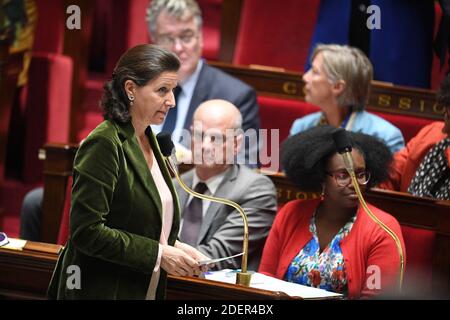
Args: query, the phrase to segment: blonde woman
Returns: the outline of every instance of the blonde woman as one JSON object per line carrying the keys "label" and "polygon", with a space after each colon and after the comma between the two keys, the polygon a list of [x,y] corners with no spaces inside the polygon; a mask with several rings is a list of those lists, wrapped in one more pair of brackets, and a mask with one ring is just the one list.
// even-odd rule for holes
{"label": "blonde woman", "polygon": [[373,77],[373,68],[371,63],[362,51],[351,46],[333,45],[318,45],[315,49],[312,56],[312,66],[303,76],[305,97],[306,101],[321,108],[321,112],[317,112],[298,119],[293,124],[290,132],[291,136],[315,126],[326,124],[344,128],[349,131],[360,132],[376,137],[385,142],[392,153],[400,150],[404,145],[404,140],[400,130],[385,120],[364,110]]}

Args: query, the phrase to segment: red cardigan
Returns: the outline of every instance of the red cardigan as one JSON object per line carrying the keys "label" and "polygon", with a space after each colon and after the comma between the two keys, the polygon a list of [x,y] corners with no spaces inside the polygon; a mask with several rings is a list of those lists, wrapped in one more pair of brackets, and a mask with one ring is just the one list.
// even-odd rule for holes
{"label": "red cardigan", "polygon": [[[347,275],[349,298],[357,298],[370,296],[384,292],[390,292],[397,289],[400,269],[400,260],[398,251],[393,239],[380,227],[360,208],[357,213],[357,217],[350,233],[341,242],[341,247],[344,258]],[[312,238],[309,228],[310,220],[320,200],[296,200],[288,203],[278,212],[265,245],[260,265],[259,272],[276,278],[283,279],[291,262],[300,251]],[[372,212],[396,234],[400,239],[406,261],[405,248],[399,223],[390,215],[371,205],[368,205]],[[381,274],[381,289],[370,289],[373,279],[373,269],[368,266],[378,266]],[[366,285],[369,279],[369,287]]]}
{"label": "red cardigan", "polygon": [[[430,149],[438,142],[445,138],[446,136],[442,131],[445,122],[433,122],[420,130],[418,134],[407,143],[406,147],[401,150],[394,155],[394,160],[391,168],[389,180],[386,182],[380,185],[381,188],[399,191],[406,192],[417,170],[423,159]],[[448,148],[446,154],[450,168],[450,148]]]}

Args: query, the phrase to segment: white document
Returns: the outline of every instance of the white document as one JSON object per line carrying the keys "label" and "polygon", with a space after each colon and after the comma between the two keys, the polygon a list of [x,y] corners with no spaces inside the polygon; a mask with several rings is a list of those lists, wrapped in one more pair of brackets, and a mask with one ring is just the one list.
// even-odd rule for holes
{"label": "white document", "polygon": [[198,261],[199,265],[206,265],[211,264],[222,261],[236,257],[243,255],[243,252],[238,254],[226,257],[213,259]]}
{"label": "white document", "polygon": [[11,238],[9,238],[9,242],[1,247],[3,249],[15,250],[22,251],[25,246],[27,241],[26,240]]}
{"label": "white document", "polygon": [[[261,274],[261,273],[254,272],[251,277],[250,287],[272,291],[278,291],[283,292],[293,297],[300,297],[304,299],[334,298],[338,298],[342,297],[342,294],[331,292],[325,290],[288,282]],[[228,269],[217,271],[211,271],[204,274],[205,279],[235,284],[236,282],[236,271]]]}

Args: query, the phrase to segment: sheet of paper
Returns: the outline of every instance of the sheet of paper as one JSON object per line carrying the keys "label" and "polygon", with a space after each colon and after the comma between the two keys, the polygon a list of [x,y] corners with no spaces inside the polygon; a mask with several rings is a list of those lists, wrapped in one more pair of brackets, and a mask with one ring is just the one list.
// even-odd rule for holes
{"label": "sheet of paper", "polygon": [[199,265],[206,265],[229,259],[243,255],[243,252],[238,254],[226,257],[213,259],[199,261]]}
{"label": "sheet of paper", "polygon": [[25,240],[12,238],[8,238],[9,242],[9,243],[1,247],[2,249],[17,250],[18,250],[22,251],[27,241]]}
{"label": "sheet of paper", "polygon": [[[250,287],[272,291],[280,291],[294,297],[300,297],[304,299],[310,299],[329,298],[333,297],[338,298],[343,296],[340,294],[316,288],[301,285],[280,280],[260,273],[255,272],[252,274]],[[205,273],[205,278],[209,280],[219,281],[229,283],[236,283],[236,270],[225,269],[218,271],[212,271]]]}

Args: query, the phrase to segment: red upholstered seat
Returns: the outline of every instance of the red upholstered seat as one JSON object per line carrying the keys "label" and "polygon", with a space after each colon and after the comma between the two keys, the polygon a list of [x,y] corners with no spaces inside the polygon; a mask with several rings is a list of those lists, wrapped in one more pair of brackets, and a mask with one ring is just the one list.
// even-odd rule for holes
{"label": "red upholstered seat", "polygon": [[403,285],[405,295],[411,294],[412,296],[427,297],[431,292],[431,288],[433,273],[432,268],[433,260],[433,256],[435,252],[435,242],[436,234],[434,231],[416,228],[402,225],[401,227],[405,245],[407,262]]}
{"label": "red upholstered seat", "polygon": [[303,101],[277,98],[262,96],[258,96],[258,101],[260,108],[259,112],[261,121],[261,129],[280,129],[280,141],[284,141],[287,137],[292,124],[296,119],[320,110],[318,107]]}
{"label": "red upholstered seat", "polygon": [[62,53],[64,46],[64,33],[66,29],[66,11],[65,2],[63,1],[36,0],[36,4],[38,12],[38,18],[34,42],[33,51],[37,51],[57,53]]}
{"label": "red upholstered seat", "polygon": [[394,125],[399,128],[402,133],[406,143],[419,132],[421,128],[430,123],[437,120],[425,118],[416,117],[397,114],[379,112],[375,112],[371,110],[370,112],[374,113],[388,121]]}
{"label": "red upholstered seat", "polygon": [[24,144],[24,157],[23,180],[26,182],[35,182],[41,180],[42,168],[42,161],[38,159],[38,150],[48,141],[68,142],[69,136],[69,122],[71,102],[72,65],[72,61],[69,57],[58,54],[37,52],[33,54],[29,72],[29,79],[24,113],[25,121]]}
{"label": "red upholstered seat", "polygon": [[[105,5],[111,7],[105,19],[107,33],[103,36],[107,39],[106,49],[107,53],[106,62],[106,73],[110,75],[114,67],[120,57],[127,49],[136,45],[149,42],[148,31],[147,25],[145,20],[147,4],[151,1],[147,0],[99,0]],[[94,35],[97,30],[93,30]],[[95,43],[90,44],[95,46]]]}
{"label": "red upholstered seat", "polygon": [[305,63],[308,58],[308,52],[317,16],[318,8],[320,0],[286,0],[282,2],[274,0],[263,1],[257,0],[245,0],[243,4],[240,23],[233,62],[237,64],[256,64],[280,67],[291,70],[303,71]]}
{"label": "red upholstered seat", "polygon": [[204,45],[202,55],[205,59],[212,60],[218,60],[220,45],[221,17],[221,10],[222,0],[198,0],[198,3],[202,12],[203,24],[203,35]]}
{"label": "red upholstered seat", "polygon": [[[288,137],[290,128],[294,120],[308,114],[319,110],[319,108],[308,103],[297,100],[292,100],[269,97],[258,96],[258,101],[260,108],[259,113],[261,121],[261,129],[269,129],[267,133],[262,136],[263,146],[261,150],[261,155],[260,160],[263,167],[274,171],[278,171],[282,168],[274,163],[265,161],[265,156],[270,157],[273,159],[278,158],[281,143]],[[272,146],[277,149],[277,144],[279,141],[278,151],[272,155]],[[276,131],[272,131],[275,129],[279,131],[277,136]]]}

